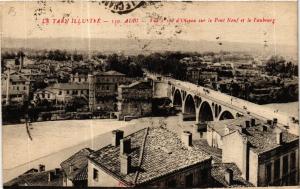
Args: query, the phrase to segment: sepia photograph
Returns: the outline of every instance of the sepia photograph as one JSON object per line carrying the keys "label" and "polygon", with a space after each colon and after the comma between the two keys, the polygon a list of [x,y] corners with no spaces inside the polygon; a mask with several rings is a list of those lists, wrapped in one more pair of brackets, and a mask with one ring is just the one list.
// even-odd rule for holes
{"label": "sepia photograph", "polygon": [[95,187],[186,188],[225,188],[258,187],[299,188],[299,122],[298,37],[298,1],[109,1],[39,0],[35,1],[0,1],[1,13],[0,21],[1,75],[2,184],[4,188],[25,187],[78,187],[82,188]]}

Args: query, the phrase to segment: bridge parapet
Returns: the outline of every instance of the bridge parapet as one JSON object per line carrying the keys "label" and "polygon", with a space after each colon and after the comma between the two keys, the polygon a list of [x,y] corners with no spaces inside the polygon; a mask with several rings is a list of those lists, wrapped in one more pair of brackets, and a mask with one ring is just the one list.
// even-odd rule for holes
{"label": "bridge parapet", "polygon": [[299,125],[293,121],[293,117],[287,114],[283,113],[279,113],[276,109],[260,105],[241,99],[216,91],[187,82],[161,76],[161,75],[150,75],[154,79],[159,76],[160,82],[164,82],[170,86],[171,85],[189,92],[195,95],[202,96],[225,106],[238,110],[242,112],[247,112],[251,115],[258,118],[268,120],[272,120],[276,117],[278,124],[292,128],[297,128],[298,130]]}

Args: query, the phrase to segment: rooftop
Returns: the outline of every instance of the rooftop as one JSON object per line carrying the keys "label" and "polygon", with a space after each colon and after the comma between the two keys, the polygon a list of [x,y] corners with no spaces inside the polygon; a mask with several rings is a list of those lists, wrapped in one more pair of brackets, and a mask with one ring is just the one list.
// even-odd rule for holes
{"label": "rooftop", "polygon": [[[276,141],[276,132],[281,130],[282,134],[282,138],[283,144],[292,142],[298,140],[298,136],[287,132],[287,131],[278,127],[272,127],[268,124],[260,120],[255,119],[255,125],[247,127],[243,133],[242,131],[242,127],[245,126],[247,120],[250,121],[250,117],[239,117],[241,118],[224,120],[216,122],[211,122],[208,126],[212,128],[219,134],[223,136],[230,134],[234,132],[240,132],[241,136],[246,138],[250,144],[251,149],[256,153],[262,153],[271,150],[280,146]],[[265,131],[263,127],[267,128]]]}
{"label": "rooftop", "polygon": [[128,85],[121,85],[118,87],[125,88],[136,88],[143,89],[147,89],[151,88],[151,86],[150,82],[146,81],[137,81],[135,82],[134,82]]}
{"label": "rooftop", "polygon": [[210,160],[210,156],[201,150],[194,147],[188,148],[183,144],[176,134],[169,131],[163,128],[147,128],[138,131],[126,137],[131,139],[131,151],[129,154],[131,157],[131,164],[133,169],[129,174],[125,175],[120,173],[120,162],[119,158],[120,154],[120,146],[115,147],[111,145],[109,145],[95,152],[90,158],[95,163],[109,174],[129,185],[138,185],[161,177],[192,166],[207,160]]}
{"label": "rooftop", "polygon": [[63,186],[63,176],[61,172],[62,171],[58,171],[57,175],[54,175],[53,179],[51,181],[47,180],[49,179],[49,173],[54,171],[52,170],[40,172],[33,171],[29,170],[27,174],[27,172],[21,175],[6,183],[4,183],[4,186]]}
{"label": "rooftop", "polygon": [[125,76],[125,74],[112,70],[104,72],[99,72],[94,75],[105,75],[120,76]]}
{"label": "rooftop", "polygon": [[54,89],[69,90],[85,90],[89,89],[89,85],[86,83],[58,83],[53,85],[47,88],[50,89]]}
{"label": "rooftop", "polygon": [[88,156],[93,152],[92,150],[88,148],[84,148],[76,153],[66,160],[64,161],[60,164],[68,179],[73,181],[76,180],[86,180],[87,178],[87,174]]}
{"label": "rooftop", "polygon": [[[253,185],[249,182],[243,178],[242,179],[242,174],[236,164],[232,163],[215,163],[217,164],[213,164],[211,173],[215,183],[215,186],[220,187],[253,187]],[[233,173],[233,181],[230,185],[225,179],[225,173],[226,169],[230,169]]]}

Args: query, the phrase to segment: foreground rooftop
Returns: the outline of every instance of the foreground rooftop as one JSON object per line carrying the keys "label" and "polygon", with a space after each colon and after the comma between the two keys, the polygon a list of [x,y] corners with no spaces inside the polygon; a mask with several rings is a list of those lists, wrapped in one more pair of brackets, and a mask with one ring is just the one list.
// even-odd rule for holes
{"label": "foreground rooftop", "polygon": [[109,174],[129,185],[137,185],[148,182],[184,169],[196,165],[205,161],[210,161],[211,157],[207,154],[199,149],[194,147],[188,147],[182,143],[175,133],[173,133],[164,128],[160,127],[158,128],[148,128],[140,130],[126,137],[131,139],[131,150],[129,154],[131,157],[131,164],[133,169],[130,173],[125,175],[120,173],[120,146],[115,146],[109,145],[97,151],[90,156],[90,160],[96,164]]}

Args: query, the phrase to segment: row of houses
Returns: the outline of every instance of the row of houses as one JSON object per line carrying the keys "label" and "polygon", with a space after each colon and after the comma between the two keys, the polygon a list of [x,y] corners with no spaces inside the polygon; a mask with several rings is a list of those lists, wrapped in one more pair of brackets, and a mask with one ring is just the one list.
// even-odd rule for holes
{"label": "row of houses", "polygon": [[[125,136],[124,130],[115,130],[110,133],[110,144],[100,148],[96,145],[92,148],[85,148],[79,151],[61,163],[61,185],[65,186],[90,187],[161,187],[165,188],[186,187],[192,188],[215,187],[243,187],[266,186],[295,186],[299,181],[299,137],[277,127],[276,120],[266,122],[250,117],[238,117],[240,118],[208,123],[205,134],[199,139],[197,132],[185,130],[181,131],[176,131],[170,128],[160,126],[146,127]],[[19,184],[14,179],[7,184]]]}

